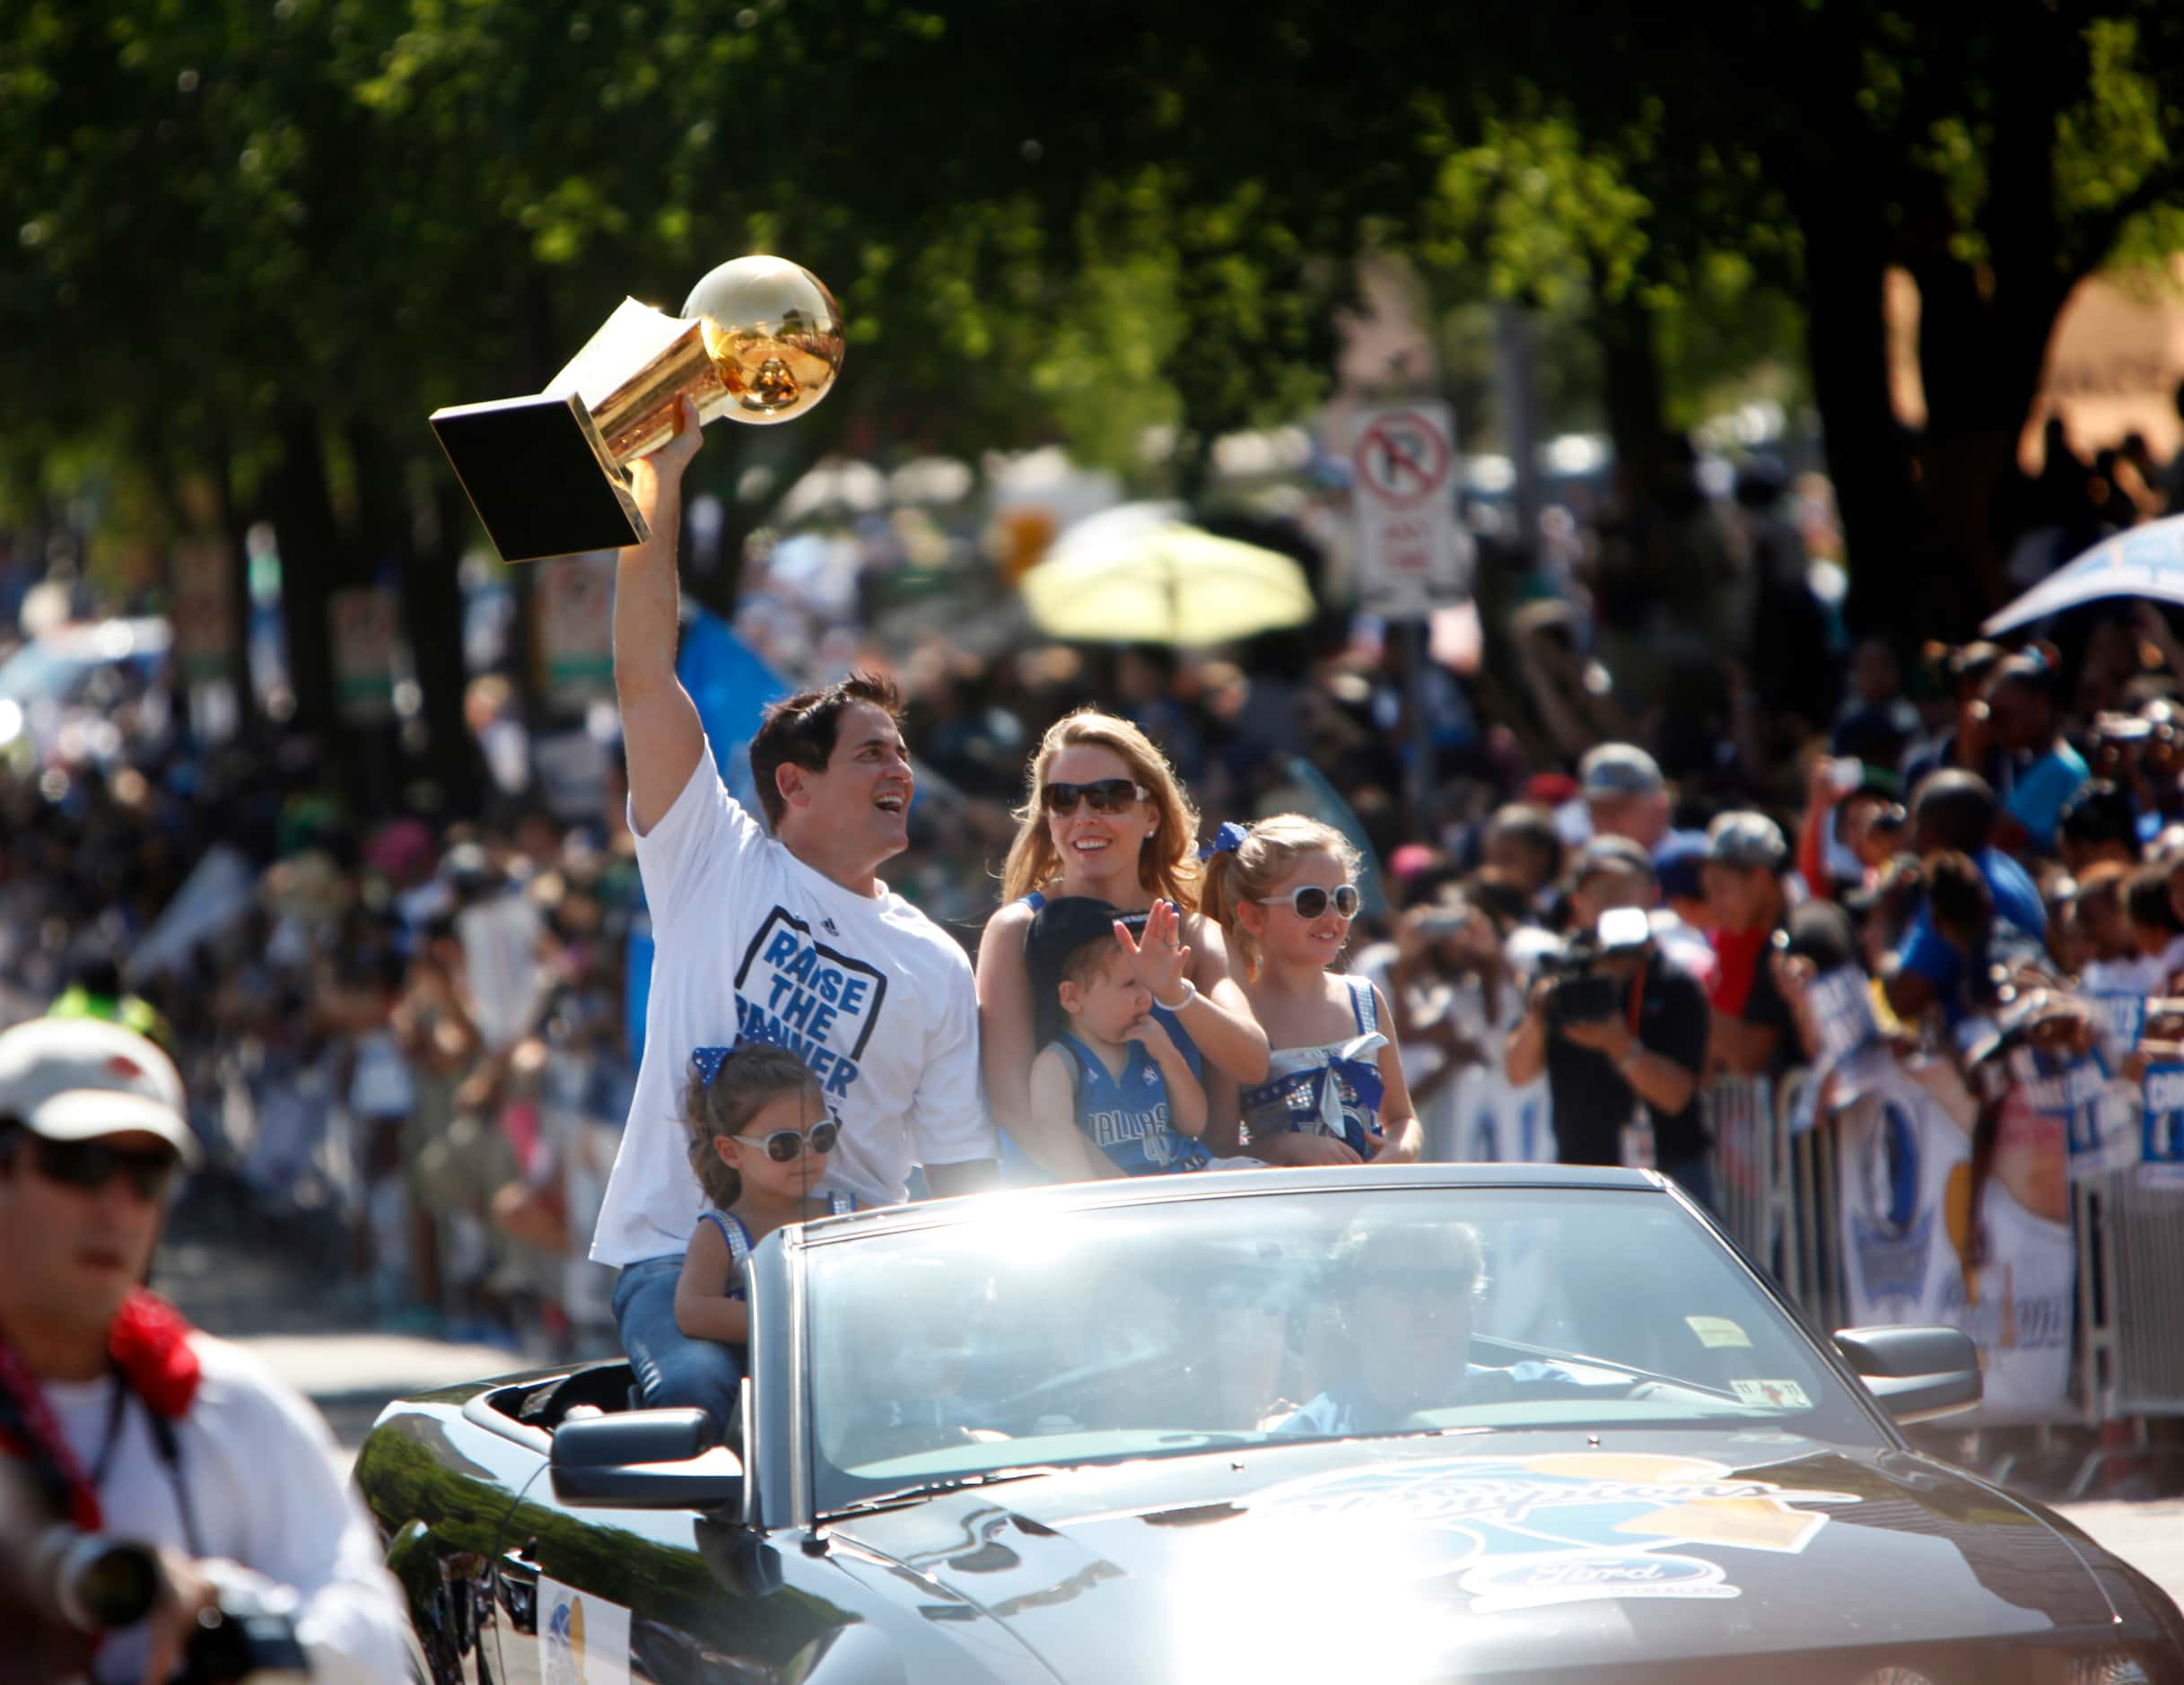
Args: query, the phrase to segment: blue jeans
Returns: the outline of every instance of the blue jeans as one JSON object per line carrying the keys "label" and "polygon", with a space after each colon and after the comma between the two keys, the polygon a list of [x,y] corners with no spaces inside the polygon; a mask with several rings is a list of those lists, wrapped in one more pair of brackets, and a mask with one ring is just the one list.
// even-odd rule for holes
{"label": "blue jeans", "polygon": [[1704,1152],[1687,1158],[1661,1160],[1656,1167],[1663,1175],[1678,1183],[1693,1200],[1709,1212],[1716,1212],[1711,1164]]}
{"label": "blue jeans", "polygon": [[673,1299],[683,1264],[681,1257],[668,1255],[640,1262],[621,1270],[610,1303],[623,1346],[631,1364],[643,1404],[649,1408],[695,1406],[706,1410],[724,1444],[744,1372],[746,1349],[684,1335],[677,1325]]}

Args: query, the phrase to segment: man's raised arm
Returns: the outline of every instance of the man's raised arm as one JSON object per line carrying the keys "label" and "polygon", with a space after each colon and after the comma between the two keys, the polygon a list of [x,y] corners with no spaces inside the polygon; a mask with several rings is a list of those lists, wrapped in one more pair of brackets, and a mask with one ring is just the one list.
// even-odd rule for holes
{"label": "man's raised arm", "polygon": [[624,733],[633,823],[639,834],[649,833],[668,811],[698,765],[704,744],[698,712],[677,677],[679,593],[677,563],[683,473],[700,443],[700,422],[695,406],[684,399],[679,432],[658,451],[630,465],[633,493],[651,529],[648,541],[618,552],[613,615],[615,677]]}

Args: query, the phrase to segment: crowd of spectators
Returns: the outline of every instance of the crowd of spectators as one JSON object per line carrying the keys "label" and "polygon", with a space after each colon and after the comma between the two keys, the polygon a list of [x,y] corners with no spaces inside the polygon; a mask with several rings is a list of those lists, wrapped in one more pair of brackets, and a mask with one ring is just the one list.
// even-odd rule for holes
{"label": "crowd of spectators", "polygon": [[[1839,617],[1841,572],[1807,553],[1830,523],[1824,482],[1751,470],[1719,501],[1688,474],[1657,506],[1585,520],[1559,509],[1536,551],[1481,540],[1475,607],[1439,616],[1423,672],[1411,640],[1335,607],[1312,626],[1213,653],[1016,641],[975,652],[936,630],[879,649],[857,631],[854,589],[808,600],[753,558],[744,598],[774,625],[800,617],[801,682],[881,659],[902,682],[922,782],[909,849],[887,878],[974,950],[1039,733],[1068,709],[1091,702],[1140,724],[1184,778],[1209,825],[1298,810],[1339,824],[1377,867],[1350,956],[1388,995],[1430,1157],[1617,1158],[1632,1150],[1615,1120],[1649,1121],[1655,1157],[1685,1162],[1705,1147],[1698,1090],[1711,1074],[1780,1071],[1823,1042],[1805,981],[1839,956],[1865,969],[1883,1031],[1961,1049],[2030,986],[2166,994],[2184,959],[2184,659],[2159,611],[2124,604],[2073,616],[2048,644],[1850,642]],[[582,816],[508,799],[487,825],[345,810],[325,793],[322,756],[303,740],[200,746],[177,713],[96,765],[19,765],[1,781],[0,977],[13,1017],[70,995],[78,1008],[139,1016],[177,1052],[212,1160],[190,1202],[322,1261],[337,1309],[552,1352],[612,1343],[608,1274],[581,1255],[633,1082],[646,924],[616,773]],[[1549,1002],[1573,936],[1642,910],[1653,943],[1629,1004],[1631,1043],[1573,1040]],[[2101,478],[2058,463],[2035,484],[2048,519],[2015,551],[2019,571],[2060,564],[2079,538],[2162,511],[2158,473]],[[226,851],[230,904],[202,940],[147,972],[135,956],[177,899],[214,901],[205,862]],[[1335,579],[1305,522],[1288,540],[1324,588]],[[1533,1056],[1509,1057],[1532,1021],[1546,1032]]]}

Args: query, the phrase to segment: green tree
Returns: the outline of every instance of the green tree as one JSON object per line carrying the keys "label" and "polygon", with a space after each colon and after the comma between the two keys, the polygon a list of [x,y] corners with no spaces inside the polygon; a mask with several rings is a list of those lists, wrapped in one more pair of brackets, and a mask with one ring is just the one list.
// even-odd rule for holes
{"label": "green tree", "polygon": [[[1970,13],[1852,0],[1809,0],[1793,8],[1708,5],[1681,14],[1673,31],[1638,13],[1594,17],[1581,29],[1565,7],[1537,11],[1536,63],[1599,145],[1616,147],[1642,125],[1641,183],[1650,205],[1677,207],[1667,243],[1689,251],[1692,231],[1794,284],[1807,321],[1806,358],[1854,562],[1854,618],[1906,627],[1961,626],[2001,592],[1995,512],[2057,315],[2075,284],[2120,256],[2157,242],[2184,198],[2184,164],[2168,145],[2184,99],[2184,22],[2166,8],[2121,0]],[[1911,440],[1896,423],[1889,396],[1883,279],[1892,266],[1909,270],[1923,294],[1919,356],[1930,411],[1923,438]],[[1675,187],[1679,180],[1721,188],[1715,196]]]}

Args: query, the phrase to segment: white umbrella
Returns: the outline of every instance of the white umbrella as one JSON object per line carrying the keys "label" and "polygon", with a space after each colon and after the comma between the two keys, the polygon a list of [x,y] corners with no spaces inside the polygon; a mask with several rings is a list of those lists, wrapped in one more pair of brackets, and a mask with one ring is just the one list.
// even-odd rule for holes
{"label": "white umbrella", "polygon": [[1180,520],[1174,505],[1139,503],[1104,512],[1072,526],[1021,581],[1026,606],[1037,626],[1050,636],[1087,642],[1152,642],[1192,646],[1226,642],[1308,622],[1316,611],[1309,583],[1298,563],[1278,552],[1219,537]]}
{"label": "white umbrella", "polygon": [[1982,633],[1990,637],[2065,609],[2103,598],[2140,598],[2184,604],[2184,514],[2127,528],[2105,540],[2060,569],[1984,623]]}

